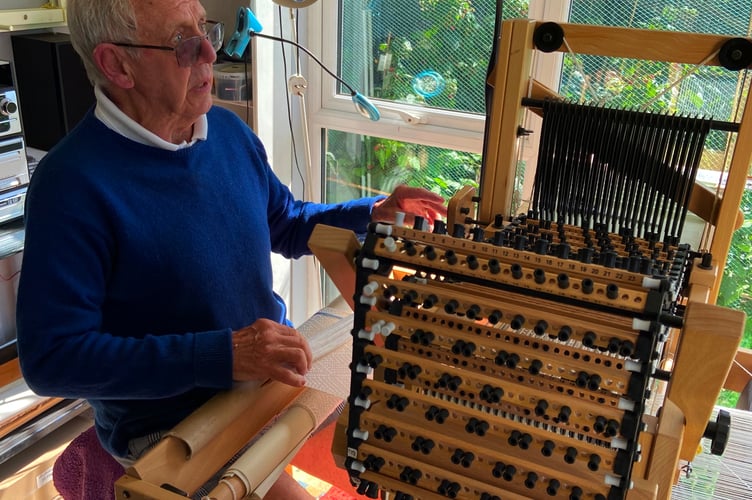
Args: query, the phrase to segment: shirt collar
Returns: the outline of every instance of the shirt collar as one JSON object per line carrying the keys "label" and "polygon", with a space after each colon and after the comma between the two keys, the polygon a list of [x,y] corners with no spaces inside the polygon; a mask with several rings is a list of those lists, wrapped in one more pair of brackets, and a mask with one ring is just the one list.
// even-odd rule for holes
{"label": "shirt collar", "polygon": [[95,86],[94,92],[96,99],[95,116],[110,129],[127,138],[139,143],[171,151],[175,151],[191,146],[200,140],[206,140],[208,132],[208,122],[205,114],[200,116],[193,128],[193,135],[190,142],[184,141],[180,144],[174,144],[164,140],[135,121],[118,108],[112,100],[107,97],[105,93],[99,86]]}

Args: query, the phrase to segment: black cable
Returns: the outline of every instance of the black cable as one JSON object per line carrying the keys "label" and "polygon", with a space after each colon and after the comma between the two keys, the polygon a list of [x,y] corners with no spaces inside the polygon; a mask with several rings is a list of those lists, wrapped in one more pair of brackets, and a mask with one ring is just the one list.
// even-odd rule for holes
{"label": "black cable", "polygon": [[[291,98],[289,85],[285,85],[286,100],[288,121],[288,125],[290,132],[295,169],[301,179],[302,187],[302,193],[305,193],[306,180],[300,168],[300,163],[297,153],[297,149],[294,132],[292,116],[292,111],[290,102]],[[283,46],[281,48],[283,63],[284,74],[287,75],[288,71],[286,54]],[[278,5],[278,13],[280,34],[283,32],[282,19],[282,7]]]}
{"label": "black cable", "polygon": [[316,56],[303,46],[293,41],[271,35],[263,34],[256,32],[250,32],[250,36],[255,36],[293,45],[307,54],[312,59],[327,73],[333,78],[347,88],[351,95],[354,96],[358,93],[350,85],[324,65]]}

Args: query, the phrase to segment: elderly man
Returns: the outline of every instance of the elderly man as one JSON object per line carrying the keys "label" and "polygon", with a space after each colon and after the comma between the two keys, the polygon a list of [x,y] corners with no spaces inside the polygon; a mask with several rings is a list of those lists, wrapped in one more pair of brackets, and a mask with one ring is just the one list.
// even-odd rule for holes
{"label": "elderly man", "polygon": [[[397,209],[433,217],[445,214],[442,198],[421,189],[399,187],[391,196],[327,205],[297,201],[272,172],[258,137],[233,114],[212,105],[212,65],[222,41],[222,26],[209,23],[199,0],[68,0],[68,22],[73,44],[94,84],[97,103],[77,127],[41,161],[29,187],[26,210],[26,242],[18,301],[18,350],[23,373],[30,387],[39,394],[88,399],[95,412],[96,431],[104,447],[124,465],[138,458],[154,441],[219,391],[231,388],[233,381],[273,379],[300,386],[311,364],[311,350],[286,317],[286,306],[272,288],[271,251],[293,258],[306,254],[309,235],[318,222],[363,232],[371,217],[388,221]],[[284,473],[267,496],[289,500],[307,495]]]}

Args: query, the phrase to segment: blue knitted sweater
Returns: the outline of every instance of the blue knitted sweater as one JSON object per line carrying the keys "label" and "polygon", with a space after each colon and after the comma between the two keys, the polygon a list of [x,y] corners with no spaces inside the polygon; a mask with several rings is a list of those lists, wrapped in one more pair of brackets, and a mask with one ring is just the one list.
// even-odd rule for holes
{"label": "blue knitted sweater", "polygon": [[298,202],[272,172],[259,139],[233,114],[216,106],[208,114],[208,139],[174,152],[136,143],[108,129],[91,113],[40,162],[29,187],[26,205],[26,236],[17,307],[18,349],[23,374],[29,386],[40,395],[87,399],[94,409],[98,434],[105,447],[117,456],[125,456],[129,439],[155,431],[169,429],[217,392],[232,387],[231,331],[265,318],[287,323],[285,303],[272,291],[271,251],[294,259],[309,252],[307,239],[318,222],[363,232],[368,222],[375,197],[332,206]]}

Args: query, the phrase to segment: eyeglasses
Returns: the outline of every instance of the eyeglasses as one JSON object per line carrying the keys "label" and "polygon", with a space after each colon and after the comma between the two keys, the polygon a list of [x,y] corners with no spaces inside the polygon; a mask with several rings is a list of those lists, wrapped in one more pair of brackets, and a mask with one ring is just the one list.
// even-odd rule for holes
{"label": "eyeglasses", "polygon": [[203,40],[208,40],[215,52],[219,50],[223,44],[224,30],[224,25],[220,22],[207,21],[207,24],[213,24],[213,27],[203,35],[195,36],[182,40],[178,41],[175,47],[154,45],[136,44],[121,42],[111,42],[113,45],[125,47],[152,49],[170,51],[175,51],[177,62],[180,67],[189,67],[195,64],[199,57]]}

